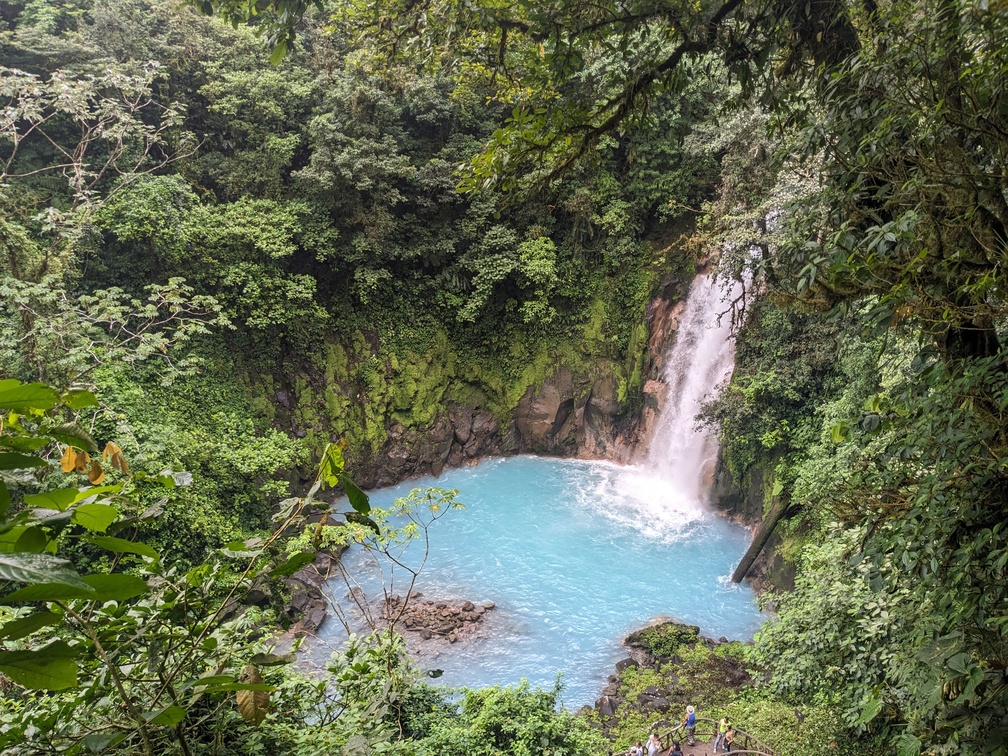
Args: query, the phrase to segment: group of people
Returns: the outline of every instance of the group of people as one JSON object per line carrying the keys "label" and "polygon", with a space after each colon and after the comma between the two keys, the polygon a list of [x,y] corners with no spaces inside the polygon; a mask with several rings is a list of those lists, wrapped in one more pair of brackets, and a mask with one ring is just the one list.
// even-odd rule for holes
{"label": "group of people", "polygon": [[[728,716],[724,716],[719,722],[713,745],[713,750],[716,754],[719,747],[725,752],[731,752],[735,734],[732,725]],[[638,741],[634,747],[630,749],[629,756],[657,756],[664,751],[657,733],[653,732],[645,745]],[[689,746],[696,745],[695,731],[696,727],[696,717],[695,708],[691,705],[686,707],[686,714],[679,726],[684,728]],[[682,756],[682,752],[678,741],[674,741],[665,756]]]}

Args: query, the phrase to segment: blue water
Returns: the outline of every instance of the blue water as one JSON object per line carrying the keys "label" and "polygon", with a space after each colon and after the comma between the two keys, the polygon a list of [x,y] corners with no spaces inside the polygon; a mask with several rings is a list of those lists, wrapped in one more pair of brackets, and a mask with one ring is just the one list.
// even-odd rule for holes
{"label": "blue water", "polygon": [[[438,681],[453,687],[516,683],[523,678],[548,689],[562,672],[562,703],[573,708],[595,701],[617,661],[628,654],[620,641],[632,631],[658,619],[672,618],[699,626],[704,636],[750,639],[763,621],[749,586],[732,584],[729,576],[750,542],[749,532],[680,497],[647,471],[607,463],[526,457],[485,460],[476,466],[447,471],[439,478],[414,480],[370,493],[372,505],[386,508],[415,487],[458,488],[466,510],[449,512],[430,528],[430,553],[415,587],[427,599],[496,604],[475,638],[455,644],[436,639],[424,643],[408,632],[421,668],[444,670]],[[359,549],[343,556],[349,572],[362,576],[361,584],[369,598],[381,598],[381,577]],[[332,619],[320,631],[321,644],[337,648],[347,636],[342,625]],[[423,556],[423,543],[413,543],[407,553],[414,564]],[[333,580],[332,593],[339,598],[347,596],[347,585]],[[400,569],[393,592],[405,593]]]}

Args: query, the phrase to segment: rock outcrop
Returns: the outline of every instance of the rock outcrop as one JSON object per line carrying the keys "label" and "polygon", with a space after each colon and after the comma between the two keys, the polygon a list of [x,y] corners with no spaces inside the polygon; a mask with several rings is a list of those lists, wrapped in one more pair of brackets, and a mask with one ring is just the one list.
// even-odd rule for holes
{"label": "rock outcrop", "polygon": [[423,641],[439,637],[454,643],[472,636],[486,616],[496,605],[492,602],[478,604],[468,601],[455,605],[444,602],[421,600],[422,594],[413,592],[405,603],[400,596],[391,596],[385,609],[385,618],[394,620],[401,629],[418,634]]}
{"label": "rock outcrop", "polygon": [[[632,633],[623,641],[632,655],[616,664],[616,674],[610,676],[601,696],[595,703],[594,710],[585,713],[590,723],[596,723],[607,737],[613,733],[621,720],[628,718],[644,719],[656,713],[663,718],[652,726],[659,730],[668,728],[682,717],[681,713],[687,703],[696,705],[699,709],[720,700],[718,692],[728,688],[737,689],[751,685],[752,681],[737,653],[715,653],[714,648],[729,641],[723,638],[717,641],[701,636],[698,627],[666,620]],[[649,685],[642,690],[624,683],[624,674],[632,668],[636,673],[642,668],[652,670],[657,684]],[[702,661],[683,661],[688,657],[699,657],[696,653],[686,654],[685,649],[694,649],[699,645],[705,646],[708,652],[701,655]]]}
{"label": "rock outcrop", "polygon": [[329,602],[323,593],[322,586],[333,575],[340,556],[323,551],[318,553],[314,561],[302,568],[286,579],[286,587],[290,593],[290,598],[285,607],[285,613],[292,622],[291,631],[296,638],[317,632],[328,617]]}

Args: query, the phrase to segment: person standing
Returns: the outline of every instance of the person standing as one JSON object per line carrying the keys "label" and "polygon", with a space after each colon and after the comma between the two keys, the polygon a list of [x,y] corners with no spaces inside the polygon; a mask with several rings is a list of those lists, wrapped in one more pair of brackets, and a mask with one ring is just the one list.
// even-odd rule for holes
{"label": "person standing", "polygon": [[734,731],[730,724],[729,724],[725,734],[725,751],[729,753],[732,749],[732,744],[734,741]]}
{"label": "person standing", "polygon": [[629,754],[631,756],[644,756],[644,750],[641,742],[637,741],[634,747],[631,748]]}
{"label": "person standing", "polygon": [[656,733],[652,733],[647,744],[647,748],[648,756],[656,756],[661,749],[661,743]]}
{"label": "person standing", "polygon": [[713,746],[713,750],[716,754],[718,748],[720,744],[723,750],[726,750],[725,745],[725,737],[729,724],[729,720],[728,716],[724,716],[719,723]]}
{"label": "person standing", "polygon": [[691,705],[686,706],[686,715],[681,723],[685,728],[686,733],[689,745],[691,746],[695,745],[695,733],[696,721],[695,708]]}
{"label": "person standing", "polygon": [[682,752],[680,748],[680,745],[678,741],[674,741],[672,748],[667,756],[683,756]]}

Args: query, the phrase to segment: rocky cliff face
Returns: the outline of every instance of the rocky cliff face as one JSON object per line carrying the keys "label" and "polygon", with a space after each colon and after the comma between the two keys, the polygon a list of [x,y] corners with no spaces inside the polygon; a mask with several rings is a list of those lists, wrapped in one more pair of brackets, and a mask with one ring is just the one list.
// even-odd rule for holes
{"label": "rocky cliff face", "polygon": [[642,372],[642,401],[629,401],[620,395],[620,366],[604,358],[589,364],[589,369],[576,372],[559,360],[553,372],[539,385],[529,385],[509,417],[501,419],[480,404],[452,403],[425,428],[407,427],[396,421],[388,424],[386,440],[376,453],[350,460],[357,480],[366,487],[376,487],[427,474],[439,475],[444,468],[468,464],[486,456],[525,453],[628,461],[646,438],[664,398],[664,384],[660,382],[667,347],[675,333],[682,310],[682,282],[670,281],[648,307],[648,334]]}

